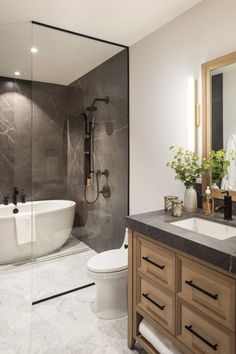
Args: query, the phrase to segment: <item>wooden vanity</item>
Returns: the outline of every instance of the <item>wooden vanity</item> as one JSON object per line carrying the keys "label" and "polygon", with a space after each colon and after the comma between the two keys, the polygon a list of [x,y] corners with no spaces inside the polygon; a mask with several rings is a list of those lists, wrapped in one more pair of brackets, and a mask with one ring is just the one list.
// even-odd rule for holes
{"label": "wooden vanity", "polygon": [[136,340],[150,354],[159,353],[139,333],[139,325],[142,319],[145,319],[163,334],[171,339],[185,354],[235,354],[235,322],[236,314],[235,307],[236,275],[193,256],[155,240],[129,228],[129,272],[128,295],[128,347],[132,348]]}

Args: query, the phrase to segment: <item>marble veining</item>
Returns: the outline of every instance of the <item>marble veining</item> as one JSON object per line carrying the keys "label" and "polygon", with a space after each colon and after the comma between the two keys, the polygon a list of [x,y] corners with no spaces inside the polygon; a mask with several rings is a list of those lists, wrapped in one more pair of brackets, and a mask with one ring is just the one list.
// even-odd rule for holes
{"label": "marble veining", "polygon": [[[143,354],[146,352],[139,348],[135,350],[131,351],[127,348],[127,318],[116,320],[102,320],[97,318],[91,310],[91,304],[94,300],[96,295],[96,290],[95,286],[88,288],[36,305],[32,306],[32,284],[37,279],[38,283],[38,289],[48,285],[52,279],[49,275],[51,266],[47,266],[48,262],[43,262],[44,266],[43,273],[41,275],[48,279],[48,284],[44,283],[46,279],[38,278],[34,276],[35,269],[28,266],[20,266],[0,274],[0,354],[78,354],[76,353],[84,354]],[[86,274],[86,261],[93,253],[89,251],[80,254],[81,260],[80,268],[70,268],[79,282],[80,278],[85,280]],[[73,263],[74,255],[72,255],[64,258]],[[57,260],[52,260],[56,269],[60,270],[56,264]]]}

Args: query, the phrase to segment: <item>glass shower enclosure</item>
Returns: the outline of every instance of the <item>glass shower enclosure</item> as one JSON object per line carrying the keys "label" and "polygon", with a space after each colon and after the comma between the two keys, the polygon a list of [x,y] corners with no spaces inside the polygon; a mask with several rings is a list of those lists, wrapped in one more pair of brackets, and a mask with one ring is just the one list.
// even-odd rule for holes
{"label": "glass shower enclosure", "polygon": [[4,324],[0,345],[1,351],[11,348],[11,336],[21,333],[21,340],[14,339],[14,346],[23,351],[30,346],[32,333],[30,329],[34,305],[64,293],[78,289],[91,283],[86,272],[86,261],[98,252],[120,247],[124,239],[125,227],[125,217],[128,212],[128,48],[38,23],[21,23],[0,26],[0,164],[1,168],[0,181],[0,323]]}

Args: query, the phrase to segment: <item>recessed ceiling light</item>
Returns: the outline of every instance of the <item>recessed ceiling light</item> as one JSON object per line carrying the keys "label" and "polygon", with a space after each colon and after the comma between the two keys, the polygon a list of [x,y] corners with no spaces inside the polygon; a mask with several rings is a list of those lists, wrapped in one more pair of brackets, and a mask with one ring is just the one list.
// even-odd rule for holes
{"label": "recessed ceiling light", "polygon": [[39,50],[35,47],[32,47],[31,50],[32,53],[37,53],[38,51]]}
{"label": "recessed ceiling light", "polygon": [[14,74],[16,76],[20,76],[20,72],[19,71],[15,71]]}

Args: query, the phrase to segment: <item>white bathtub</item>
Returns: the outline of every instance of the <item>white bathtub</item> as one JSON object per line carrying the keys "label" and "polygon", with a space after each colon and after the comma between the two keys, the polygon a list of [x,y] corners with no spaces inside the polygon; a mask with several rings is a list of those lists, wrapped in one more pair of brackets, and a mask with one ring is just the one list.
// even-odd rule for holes
{"label": "white bathtub", "polygon": [[16,235],[15,217],[13,213],[14,205],[10,203],[8,206],[0,205],[0,264],[8,264],[42,256],[55,251],[61,248],[63,244],[67,241],[71,233],[73,225],[75,209],[75,202],[66,200],[49,200],[45,201],[40,201],[28,202],[24,204],[19,203],[17,206],[19,212],[30,213],[35,212],[36,240],[22,245],[18,245]]}

